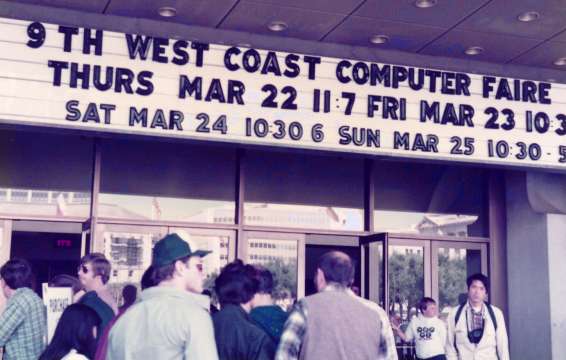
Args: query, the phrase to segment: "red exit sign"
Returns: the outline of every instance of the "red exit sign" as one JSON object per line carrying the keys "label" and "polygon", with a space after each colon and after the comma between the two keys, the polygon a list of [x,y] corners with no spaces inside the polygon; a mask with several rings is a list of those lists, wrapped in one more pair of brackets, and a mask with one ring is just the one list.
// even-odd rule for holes
{"label": "red exit sign", "polygon": [[68,239],[57,239],[55,242],[56,247],[59,248],[72,248],[73,246],[73,241]]}

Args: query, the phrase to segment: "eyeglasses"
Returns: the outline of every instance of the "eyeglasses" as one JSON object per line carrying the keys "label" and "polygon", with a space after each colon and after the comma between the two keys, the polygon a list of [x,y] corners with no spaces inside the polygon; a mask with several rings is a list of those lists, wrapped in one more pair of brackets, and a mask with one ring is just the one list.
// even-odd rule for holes
{"label": "eyeglasses", "polygon": [[87,274],[89,270],[88,269],[85,265],[79,265],[77,269],[78,272],[81,272]]}

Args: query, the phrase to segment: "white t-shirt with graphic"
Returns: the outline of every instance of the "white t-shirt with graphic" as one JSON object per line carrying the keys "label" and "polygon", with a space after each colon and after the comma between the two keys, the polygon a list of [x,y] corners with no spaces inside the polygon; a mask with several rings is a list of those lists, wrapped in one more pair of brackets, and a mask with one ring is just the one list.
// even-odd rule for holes
{"label": "white t-shirt with graphic", "polygon": [[408,342],[414,339],[417,357],[422,359],[444,354],[445,354],[445,346],[447,335],[446,326],[443,321],[436,317],[431,318],[419,315],[412,318],[405,332],[405,335]]}

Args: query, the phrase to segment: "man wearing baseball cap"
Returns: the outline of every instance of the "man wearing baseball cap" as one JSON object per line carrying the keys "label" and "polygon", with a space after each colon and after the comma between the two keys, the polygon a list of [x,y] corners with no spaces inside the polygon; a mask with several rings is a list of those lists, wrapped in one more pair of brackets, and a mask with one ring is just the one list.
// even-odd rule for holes
{"label": "man wearing baseball cap", "polygon": [[189,244],[176,234],[169,234],[155,244],[153,251],[153,280],[156,285],[143,291],[140,297],[141,301],[135,304],[119,319],[111,330],[106,360],[169,359],[191,359],[218,360],[213,327],[209,311],[210,301],[208,297],[201,294],[204,279],[202,258],[211,251],[192,250]]}

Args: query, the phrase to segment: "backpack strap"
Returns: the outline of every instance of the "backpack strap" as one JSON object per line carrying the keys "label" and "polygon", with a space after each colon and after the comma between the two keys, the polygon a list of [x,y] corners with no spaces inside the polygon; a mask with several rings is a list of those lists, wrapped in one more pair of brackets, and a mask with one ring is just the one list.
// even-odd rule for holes
{"label": "backpack strap", "polygon": [[454,328],[454,334],[453,345],[459,358],[459,351],[456,342],[455,330],[459,320],[464,307],[466,303],[463,303],[459,305],[455,315]]}
{"label": "backpack strap", "polygon": [[497,322],[492,306],[488,303],[487,302],[485,303],[489,314],[495,329],[497,332],[497,328],[498,326]]}
{"label": "backpack strap", "polygon": [[464,307],[466,303],[461,303],[463,304],[460,304],[456,313],[455,317],[455,321],[454,325],[456,328],[456,326],[458,322]]}
{"label": "backpack strap", "polygon": [[[494,326],[495,331],[497,331],[498,324],[496,319],[495,314],[492,307],[489,303],[486,302],[485,304],[487,308],[491,319]],[[499,354],[497,350],[497,338],[496,341],[496,351],[497,359],[499,360]],[[498,334],[494,335],[497,336],[497,335]]]}

